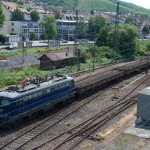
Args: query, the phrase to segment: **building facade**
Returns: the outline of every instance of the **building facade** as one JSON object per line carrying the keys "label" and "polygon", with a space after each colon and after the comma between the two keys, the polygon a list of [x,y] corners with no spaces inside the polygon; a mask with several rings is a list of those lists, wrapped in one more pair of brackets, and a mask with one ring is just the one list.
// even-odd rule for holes
{"label": "building facade", "polygon": [[32,21],[29,16],[30,16],[28,11],[25,9],[20,8],[20,10],[24,15],[27,20],[19,21],[11,21],[11,16],[14,11],[18,8],[18,6],[17,4],[13,2],[9,2],[1,1],[1,2],[3,13],[5,16],[5,21],[3,26],[0,30],[0,34],[7,36],[10,35],[15,35],[15,34],[20,36],[24,39],[22,40],[33,39],[40,39],[40,36],[42,32],[42,28],[39,22],[40,21]]}
{"label": "building facade", "polygon": [[9,28],[9,33],[14,33],[23,37],[24,40],[32,39],[32,40],[36,39],[40,39],[40,37],[42,33],[42,28],[39,22],[37,21],[9,21],[9,25],[8,30]]}
{"label": "building facade", "polygon": [[74,40],[75,32],[75,27],[76,21],[64,20],[57,20],[56,23],[57,32],[60,38],[63,39],[70,40]]}
{"label": "building facade", "polygon": [[10,5],[7,5],[7,2],[3,1],[0,2],[1,4],[1,8],[2,6],[3,13],[5,17],[5,20],[3,25],[1,29],[0,27],[0,34],[5,35],[9,34],[8,33],[8,23],[11,18],[11,14],[14,9],[15,7],[16,9],[16,7],[15,3],[9,2],[8,4]]}
{"label": "building facade", "polygon": [[73,62],[75,59],[76,58],[74,54],[74,50],[72,49],[68,50],[70,49],[63,49],[65,50],[52,51],[48,53],[43,54],[40,58],[37,59],[40,60],[40,68],[44,70],[50,69],[54,69],[60,67],[68,65],[68,64]]}

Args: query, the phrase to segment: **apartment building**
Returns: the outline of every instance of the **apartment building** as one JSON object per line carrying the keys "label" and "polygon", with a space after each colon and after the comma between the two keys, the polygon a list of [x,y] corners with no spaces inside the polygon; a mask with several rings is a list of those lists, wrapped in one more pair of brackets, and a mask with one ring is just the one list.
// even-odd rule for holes
{"label": "apartment building", "polygon": [[8,22],[10,21],[12,12],[17,8],[17,4],[12,2],[8,2],[2,1],[0,2],[1,4],[1,8],[2,6],[3,13],[5,16],[5,20],[3,25],[1,29],[0,27],[0,34],[7,35],[9,33],[8,30]]}
{"label": "apartment building", "polygon": [[74,40],[75,32],[75,27],[76,21],[66,20],[57,20],[56,23],[57,32],[61,39],[72,40]]}
{"label": "apartment building", "polygon": [[38,21],[25,20],[23,21],[9,21],[9,33],[16,33],[18,35],[22,36],[24,40],[27,40],[32,38],[37,39],[39,39],[42,33],[42,27]]}

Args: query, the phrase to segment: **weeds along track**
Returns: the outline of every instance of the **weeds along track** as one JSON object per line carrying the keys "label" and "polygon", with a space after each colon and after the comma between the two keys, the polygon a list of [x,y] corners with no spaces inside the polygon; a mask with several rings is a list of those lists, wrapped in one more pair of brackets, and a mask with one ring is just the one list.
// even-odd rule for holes
{"label": "weeds along track", "polygon": [[[48,149],[55,150],[62,149],[60,150],[66,149],[64,150],[69,150],[73,149],[85,139],[88,138],[93,138],[92,134],[102,127],[106,123],[120,113],[131,106],[136,103],[136,92],[135,94],[131,94],[135,91],[142,85],[145,84],[146,87],[148,85],[148,81],[150,81],[150,76],[143,76],[141,79],[136,81],[137,85],[133,88],[129,90],[126,90],[127,93],[122,96],[119,100],[110,106],[97,113],[97,114],[88,119],[73,127],[67,131],[60,133],[54,137],[49,139],[50,140],[45,141],[42,143],[33,148],[30,149],[34,150],[41,149]],[[70,147],[68,147],[68,145],[73,145]],[[56,146],[54,148],[54,145],[58,145]],[[65,148],[62,147],[66,146],[65,147]],[[25,149],[25,148],[26,147],[22,148]]]}
{"label": "weeds along track", "polygon": [[[107,123],[107,122],[123,111],[131,106],[136,103],[135,97],[132,97],[127,100],[123,101],[115,106],[114,106],[110,108],[108,108],[107,112],[101,117],[102,118],[98,120],[98,117],[94,118],[94,119],[95,120],[91,119],[91,125],[89,122],[85,125],[81,127],[76,131],[71,134],[71,135],[65,142],[69,139],[69,140],[73,139],[78,136],[82,137],[74,140],[76,140],[74,144],[69,148],[68,149],[68,150],[72,150],[73,149],[83,141],[84,139],[89,138],[93,139],[93,137],[91,135],[101,127]],[[108,111],[109,109],[109,113]],[[98,121],[95,121],[96,120]]]}
{"label": "weeds along track", "polygon": [[[58,124],[60,124],[60,122],[76,112],[83,107],[88,104],[92,101],[98,97],[103,93],[109,89],[110,89],[110,87],[97,93],[88,98],[87,97],[85,101],[81,101],[79,102],[77,101],[71,104],[70,106],[63,109],[52,116],[49,117],[44,120],[38,124],[27,130],[23,132],[18,136],[4,144],[2,147],[0,147],[1,150],[10,150],[31,149],[37,149],[50,142],[51,141],[57,140],[57,139],[65,134],[65,135],[69,135],[67,134],[70,133],[74,134],[73,129],[77,131],[78,130],[90,122],[91,118],[90,118],[84,122],[83,122],[77,126],[74,127],[66,132],[67,131],[63,132],[52,139],[44,143],[40,143],[36,142],[36,138],[39,137],[45,133],[48,132],[49,129],[56,126]],[[149,78],[148,76],[144,76],[140,80],[137,80],[137,85],[135,89],[133,91],[143,83]],[[26,148],[26,145],[29,145],[30,147],[30,142],[35,140],[34,145],[31,146],[33,148]],[[76,131],[75,134],[77,137]],[[130,93],[131,94],[131,90]],[[95,118],[94,116],[93,118]]]}

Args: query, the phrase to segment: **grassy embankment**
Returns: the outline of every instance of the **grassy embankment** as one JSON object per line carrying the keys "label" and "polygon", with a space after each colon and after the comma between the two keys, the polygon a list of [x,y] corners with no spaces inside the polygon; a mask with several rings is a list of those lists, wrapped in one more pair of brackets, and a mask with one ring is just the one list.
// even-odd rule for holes
{"label": "grassy embankment", "polygon": [[[66,74],[72,72],[76,72],[77,70],[76,64],[75,63],[73,64],[68,66],[53,70],[42,70],[38,67],[40,66],[32,66],[24,67],[20,69],[15,70],[11,70],[1,69],[0,72],[0,86],[5,86],[18,83],[19,82],[23,80],[26,75],[31,77],[35,77],[36,76],[41,77],[45,76],[49,74],[61,73]],[[74,47],[72,46],[60,46],[59,48],[57,47],[47,48],[49,49],[43,48],[36,48],[28,49],[27,48],[26,53],[39,53],[56,50],[64,49],[68,49],[68,48],[72,49]],[[0,57],[7,57],[15,55],[22,54],[22,52],[21,50],[17,50],[17,51],[6,52],[2,52],[0,53]],[[92,60],[88,59],[87,58],[87,62],[81,64],[81,69],[85,69],[93,67],[92,66]],[[84,50],[88,47],[83,46],[79,46],[81,49],[81,51],[86,51]],[[107,63],[108,61],[108,60],[104,58],[100,63]],[[99,62],[97,62],[96,65],[99,65]]]}
{"label": "grassy embankment", "polygon": [[[9,70],[1,69],[0,72],[0,86],[4,86],[8,85],[15,84],[18,82],[23,80],[25,76],[26,75],[32,77],[38,76],[41,77],[45,76],[49,74],[61,73],[65,74],[78,71],[77,70],[77,68],[76,61],[74,64],[64,67],[58,69],[50,70],[43,70],[39,69],[39,66],[30,67],[30,66],[17,70]],[[93,63],[93,59],[92,59],[90,54],[87,51],[88,47],[82,46],[80,46],[82,53],[84,53],[86,54],[88,58],[87,58],[85,63],[81,63],[80,68],[81,66],[81,70],[89,68],[92,68]],[[47,49],[45,48],[37,48],[27,49],[26,52],[29,53],[40,53],[48,51],[64,49],[69,48],[73,48],[73,46],[68,46],[64,47],[60,47],[59,48],[55,47]],[[144,54],[146,51],[146,45],[150,42],[148,41],[138,41],[138,46],[139,52],[137,53]],[[95,65],[95,66],[99,66],[110,62],[110,60],[103,56],[103,57],[100,58],[96,60]],[[18,50],[19,51],[6,52],[0,53],[0,56],[4,56],[6,57],[14,55],[20,54],[23,52]]]}

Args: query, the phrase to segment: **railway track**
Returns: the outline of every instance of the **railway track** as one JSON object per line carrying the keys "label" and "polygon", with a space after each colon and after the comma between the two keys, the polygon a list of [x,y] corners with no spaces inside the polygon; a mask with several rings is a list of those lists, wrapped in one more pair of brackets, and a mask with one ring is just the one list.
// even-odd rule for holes
{"label": "railway track", "polygon": [[[133,97],[129,99],[120,103],[119,105],[118,103],[116,107],[115,105],[115,110],[108,113],[107,112],[107,116],[105,113],[105,118],[103,115],[103,119],[100,120],[96,123],[85,128],[80,131],[81,130],[77,131],[79,132],[73,133],[74,138],[76,136],[81,136],[82,138],[76,141],[68,150],[72,150],[73,149],[82,142],[82,141],[90,136],[92,136],[90,135],[96,131],[105,124],[117,115],[123,111],[131,106],[136,103],[136,101]],[[112,107],[111,109],[113,109]]]}
{"label": "railway track", "polygon": [[22,147],[27,143],[39,136],[45,132],[49,129],[57,124],[72,114],[80,109],[84,106],[89,103],[94,99],[103,93],[107,90],[109,89],[107,88],[93,95],[84,102],[79,106],[73,110],[72,110],[69,112],[64,116],[58,117],[59,119],[57,121],[50,125],[46,123],[48,122],[58,115],[64,112],[69,108],[78,103],[81,100],[76,101],[70,105],[71,106],[65,108],[61,110],[55,114],[47,118],[38,124],[34,126],[25,132],[16,137],[5,144],[1,147],[0,148],[2,150],[7,150],[11,148],[18,150]]}
{"label": "railway track", "polygon": [[[140,85],[148,81],[150,78],[145,76],[143,81],[141,82],[133,89],[120,99],[121,100],[117,102],[111,106],[105,109],[98,113],[94,116],[76,126],[69,130],[64,132],[49,140],[34,148],[31,150],[35,150],[40,149],[47,144],[53,141],[58,139],[62,136],[66,135],[67,134],[72,134],[66,138],[58,145],[54,148],[51,150],[56,150],[60,148],[63,145],[68,142],[77,138],[77,137],[81,138],[77,142],[75,142],[74,146],[72,146],[69,150],[73,149],[76,146],[86,138],[90,136],[92,133],[98,129],[115,116],[132,105],[136,103],[135,96],[135,95],[127,99],[127,96],[132,95],[132,92],[136,90]],[[134,99],[132,102],[131,99]],[[99,119],[101,120],[96,120]],[[84,137],[82,138],[80,137]]]}
{"label": "railway track", "polygon": [[[113,118],[124,110],[128,108],[137,102],[135,100],[129,103],[129,100],[131,100],[130,98],[127,103],[127,101],[126,101],[119,104],[113,107],[106,109],[108,110],[103,111],[99,117],[103,115],[102,119],[97,122],[98,123],[93,124],[88,127],[87,124],[89,124],[89,122],[92,122],[92,118],[86,125],[85,127],[85,125],[81,126],[78,127],[80,127],[79,129],[74,131],[75,132],[70,131],[70,130],[66,133],[65,134],[72,134],[69,136],[56,147],[51,150],[58,150],[63,145],[71,141],[72,143],[72,140],[78,140],[73,144],[69,144],[67,145],[72,145],[71,147],[66,150],[71,150],[75,148],[78,145],[85,139],[88,138],[93,140],[93,139],[95,140],[91,134],[98,130],[98,129],[104,125]],[[51,139],[51,141],[48,141],[45,143],[44,144],[33,149],[34,150],[40,149],[43,146],[49,142],[50,142],[58,138],[55,137],[54,139]],[[109,109],[109,112],[110,113],[104,111],[108,111]],[[112,109],[117,108],[114,110]],[[61,135],[60,136],[64,135],[63,134]],[[105,114],[107,113],[107,115]],[[83,122],[82,124],[84,124]]]}
{"label": "railway track", "polygon": [[[81,105],[76,108],[70,112],[66,112],[68,113],[64,116],[58,117],[57,121],[51,124],[49,124],[50,119],[51,120],[59,114],[63,113],[67,108],[65,108],[54,115],[49,117],[37,125],[31,128],[14,139],[8,142],[0,148],[0,149],[4,150],[13,149],[17,150],[21,149],[28,143],[45,132],[49,129],[57,124],[72,114],[76,111],[78,110],[90,102],[94,99],[101,95],[101,94],[107,90],[106,88],[105,90],[101,91],[98,93],[92,96]],[[68,131],[66,132],[61,134],[60,136],[64,134],[68,134],[70,132]],[[78,102],[74,102],[71,106],[69,106],[70,108],[73,104],[74,105]],[[57,139],[56,137],[51,140]],[[81,123],[85,125],[85,123]],[[88,122],[88,121],[86,122],[87,124]],[[70,131],[71,133],[71,130]]]}

